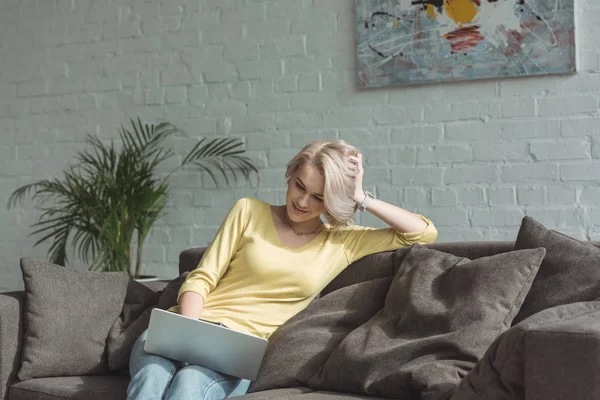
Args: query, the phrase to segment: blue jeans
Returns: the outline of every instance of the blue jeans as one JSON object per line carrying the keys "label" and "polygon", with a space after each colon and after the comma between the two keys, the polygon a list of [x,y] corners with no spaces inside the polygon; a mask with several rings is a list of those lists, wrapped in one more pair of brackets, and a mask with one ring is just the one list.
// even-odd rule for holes
{"label": "blue jeans", "polygon": [[127,400],[134,400],[216,400],[220,400],[231,397],[243,395],[247,392],[250,381],[229,376],[203,367],[182,363],[160,356],[148,353],[143,349],[147,334],[146,330],[137,340],[132,349],[129,365],[130,369],[131,381],[127,390]]}

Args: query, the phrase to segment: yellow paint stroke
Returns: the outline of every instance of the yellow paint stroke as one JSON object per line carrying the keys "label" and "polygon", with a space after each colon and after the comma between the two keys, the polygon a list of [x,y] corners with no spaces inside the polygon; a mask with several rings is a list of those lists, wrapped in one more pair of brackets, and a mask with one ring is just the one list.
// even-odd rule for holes
{"label": "yellow paint stroke", "polygon": [[393,24],[393,28],[396,28],[397,26],[397,19],[394,19]]}
{"label": "yellow paint stroke", "polygon": [[426,4],[426,15],[430,17],[432,19],[437,19],[437,14],[435,8],[432,4]]}
{"label": "yellow paint stroke", "polygon": [[470,23],[474,19],[477,14],[478,10],[473,0],[444,0],[444,6],[445,10],[448,16],[458,24],[460,25]]}

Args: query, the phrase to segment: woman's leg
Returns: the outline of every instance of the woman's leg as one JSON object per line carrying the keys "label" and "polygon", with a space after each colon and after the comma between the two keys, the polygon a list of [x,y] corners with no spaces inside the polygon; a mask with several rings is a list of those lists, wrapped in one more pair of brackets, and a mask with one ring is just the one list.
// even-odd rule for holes
{"label": "woman's leg", "polygon": [[127,391],[127,400],[161,400],[172,379],[176,372],[178,367],[175,362],[167,358],[148,353],[144,349],[144,345],[146,340],[147,330],[137,340],[132,349],[129,365],[131,379]]}
{"label": "woman's leg", "polygon": [[250,385],[250,381],[237,378],[216,372],[212,370],[202,367],[193,365],[187,365],[177,372],[171,382],[171,384],[166,393],[165,400],[222,400],[226,398],[242,395],[246,393]]}

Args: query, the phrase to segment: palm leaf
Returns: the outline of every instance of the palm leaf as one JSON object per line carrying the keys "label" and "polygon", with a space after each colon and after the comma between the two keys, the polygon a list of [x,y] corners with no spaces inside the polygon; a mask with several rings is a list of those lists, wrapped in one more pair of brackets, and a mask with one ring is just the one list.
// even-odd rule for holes
{"label": "palm leaf", "polygon": [[224,178],[228,187],[230,184],[229,179],[225,170],[220,163],[216,159],[210,158],[204,158],[193,163],[197,166],[202,170],[208,173],[217,187],[219,187],[219,182],[216,177],[213,171],[215,170],[219,172]]}
{"label": "palm leaf", "polygon": [[237,181],[237,172],[241,173],[248,181],[252,172],[258,174],[258,170],[247,157],[244,161],[238,156],[244,152],[241,140],[234,138],[214,138],[210,140],[203,139],[198,142],[183,159],[182,166],[190,163],[195,165],[210,176],[215,185],[219,186],[219,182],[214,172],[218,172],[224,178],[227,185],[231,184],[228,175],[232,175],[236,183]]}
{"label": "palm leaf", "polygon": [[239,174],[247,180],[258,171],[249,158],[241,156],[244,152],[242,140],[234,138],[200,139],[184,157],[177,167],[164,177],[160,178],[157,173],[157,168],[174,154],[171,149],[164,146],[165,140],[179,131],[171,123],[145,124],[139,118],[130,120],[131,128],[119,127],[120,146],[116,146],[114,140],[106,142],[94,135],[86,135],[86,147],[75,154],[75,164],[66,168],[61,179],[44,179],[18,187],[9,197],[7,208],[14,207],[31,197],[35,206],[40,212],[38,219],[32,226],[32,234],[37,236],[36,245],[50,241],[48,255],[53,262],[63,265],[67,262],[67,246],[71,243],[80,258],[90,263],[90,270],[114,270],[131,272],[131,243],[136,234],[138,239],[135,268],[135,275],[139,274],[141,263],[141,249],[148,234],[157,220],[163,216],[169,193],[168,178],[178,170],[189,164],[208,174],[217,186],[219,174],[229,186],[229,174],[237,182]]}

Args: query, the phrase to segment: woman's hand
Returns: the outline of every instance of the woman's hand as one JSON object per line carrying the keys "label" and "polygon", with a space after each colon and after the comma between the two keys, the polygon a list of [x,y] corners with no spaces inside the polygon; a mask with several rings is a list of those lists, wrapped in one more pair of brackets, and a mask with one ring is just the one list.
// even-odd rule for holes
{"label": "woman's hand", "polygon": [[[399,233],[403,233],[412,232],[412,233],[421,232],[428,228],[428,224],[419,215],[405,210],[401,208],[378,199],[374,199],[369,204],[368,211],[375,216],[385,222]],[[357,171],[355,178],[355,190],[353,198],[355,202],[359,205],[365,200],[366,196],[363,190],[363,176],[364,172],[362,163],[363,159],[361,152],[354,155],[350,156],[350,162],[354,164]],[[437,231],[433,231],[432,235],[437,236]]]}
{"label": "woman's hand", "polygon": [[197,319],[199,318],[204,304],[204,299],[200,294],[190,291],[186,291],[180,296],[179,301],[179,313],[182,315]]}
{"label": "woman's hand", "polygon": [[363,189],[363,182],[364,170],[362,165],[362,161],[363,157],[361,153],[359,153],[355,156],[350,156],[350,161],[355,165],[358,172],[354,179],[355,179],[355,190],[353,198],[357,204],[361,204],[364,200],[366,196]]}

